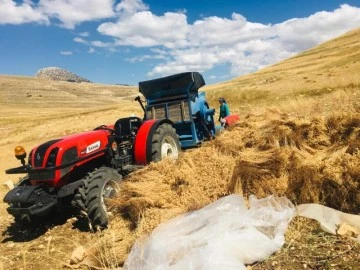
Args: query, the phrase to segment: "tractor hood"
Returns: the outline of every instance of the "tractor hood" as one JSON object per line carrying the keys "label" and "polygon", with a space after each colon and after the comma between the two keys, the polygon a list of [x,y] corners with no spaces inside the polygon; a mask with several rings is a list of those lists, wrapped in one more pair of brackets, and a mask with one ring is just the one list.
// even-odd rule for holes
{"label": "tractor hood", "polygon": [[159,101],[161,99],[170,98],[180,98],[178,97],[187,98],[191,94],[197,94],[199,88],[205,85],[205,82],[202,75],[197,72],[186,72],[165,77],[157,79],[147,81],[139,82],[139,91],[144,95],[147,100],[149,104]]}
{"label": "tractor hood", "polygon": [[49,141],[34,148],[29,155],[29,164],[34,168],[38,168],[53,167],[71,162],[77,159],[88,155],[94,152],[97,152],[104,149],[107,145],[109,132],[105,130],[99,130],[95,131],[92,131],[66,136],[62,138]]}
{"label": "tractor hood", "polygon": [[96,158],[104,156],[109,142],[110,131],[103,129],[90,131],[67,136],[59,139],[51,140],[32,149],[29,155],[28,164],[19,167],[6,170],[6,174],[17,174],[28,173],[30,181],[33,185],[41,183],[45,183],[54,187],[59,186],[62,178],[76,166],[80,166]]}

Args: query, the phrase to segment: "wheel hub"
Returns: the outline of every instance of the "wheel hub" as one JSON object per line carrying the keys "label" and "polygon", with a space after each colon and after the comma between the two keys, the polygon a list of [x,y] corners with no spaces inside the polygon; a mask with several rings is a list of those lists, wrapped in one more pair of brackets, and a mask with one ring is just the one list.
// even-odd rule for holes
{"label": "wheel hub", "polygon": [[178,157],[178,151],[176,143],[172,137],[168,136],[166,137],[165,137],[161,146],[161,159],[168,157],[175,159]]}
{"label": "wheel hub", "polygon": [[119,190],[120,189],[118,184],[117,182],[113,180],[110,180],[104,185],[101,198],[101,204],[105,212],[107,212],[106,199],[113,198]]}

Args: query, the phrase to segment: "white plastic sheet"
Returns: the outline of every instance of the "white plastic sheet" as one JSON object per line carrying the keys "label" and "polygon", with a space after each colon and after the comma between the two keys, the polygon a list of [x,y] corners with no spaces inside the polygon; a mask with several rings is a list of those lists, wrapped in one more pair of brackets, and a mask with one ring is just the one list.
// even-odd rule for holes
{"label": "white plastic sheet", "polygon": [[[301,216],[317,220],[320,224],[321,228],[325,231],[332,234],[337,234],[337,230],[341,224],[348,224],[360,231],[360,215],[348,214],[322,205],[316,204],[302,204],[297,206],[296,210],[298,215]],[[358,237],[352,239],[360,243],[360,235],[356,236]]]}
{"label": "white plastic sheet", "polygon": [[148,238],[136,242],[124,265],[125,269],[148,270],[179,269],[246,269],[245,264],[250,264],[256,261],[262,261],[280,248],[284,242],[284,234],[288,224],[295,212],[294,207],[290,201],[284,197],[278,198],[272,196],[258,200],[255,196],[250,196],[250,209],[246,207],[243,197],[236,195],[229,195],[199,210],[184,215],[159,225]]}

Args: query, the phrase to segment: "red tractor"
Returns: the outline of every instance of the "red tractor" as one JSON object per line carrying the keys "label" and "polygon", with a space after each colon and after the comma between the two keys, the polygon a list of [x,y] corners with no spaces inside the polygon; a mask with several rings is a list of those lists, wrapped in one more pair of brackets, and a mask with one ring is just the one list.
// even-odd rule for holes
{"label": "red tractor", "polygon": [[139,97],[135,99],[139,102],[144,111],[143,119],[136,117],[122,118],[116,121],[114,125],[100,126],[93,130],[48,141],[32,149],[26,162],[27,155],[23,147],[19,146],[15,148],[15,157],[21,161],[22,166],[6,170],[6,174],[26,174],[13,190],[8,192],[3,201],[9,204],[7,211],[15,217],[15,222],[26,223],[35,221],[53,211],[60,210],[65,206],[70,206],[86,214],[93,228],[106,228],[108,224],[108,214],[106,206],[106,199],[113,196],[119,188],[119,183],[123,176],[149,163],[158,161],[168,156],[176,158],[182,148],[194,147],[200,144],[203,140],[215,137],[215,129],[213,117],[215,109],[210,109],[205,99],[205,94],[197,91],[205,83],[201,74],[194,72],[187,72],[149,81],[139,82],[139,90],[146,99],[146,106]]}

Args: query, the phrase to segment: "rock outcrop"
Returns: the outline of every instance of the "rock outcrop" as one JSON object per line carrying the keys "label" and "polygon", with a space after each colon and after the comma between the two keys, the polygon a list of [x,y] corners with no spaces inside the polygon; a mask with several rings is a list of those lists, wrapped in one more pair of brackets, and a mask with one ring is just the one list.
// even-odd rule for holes
{"label": "rock outcrop", "polygon": [[77,75],[76,74],[61,68],[57,67],[49,67],[41,69],[36,73],[35,77],[39,78],[43,78],[58,81],[77,82],[77,83],[84,82],[90,82],[90,81]]}

